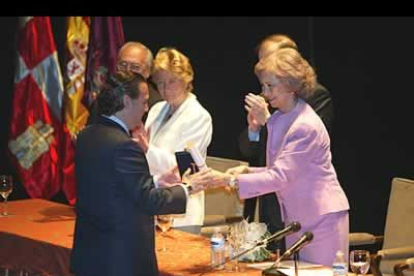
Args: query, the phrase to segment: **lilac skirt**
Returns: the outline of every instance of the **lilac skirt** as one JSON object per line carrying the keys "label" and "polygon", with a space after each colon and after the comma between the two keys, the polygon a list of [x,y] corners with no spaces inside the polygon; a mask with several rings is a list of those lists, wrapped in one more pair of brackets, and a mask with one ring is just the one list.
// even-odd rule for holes
{"label": "lilac skirt", "polygon": [[302,261],[319,264],[331,267],[335,257],[336,252],[340,250],[343,252],[347,261],[349,256],[349,220],[348,211],[340,211],[342,212],[331,213],[317,217],[316,219],[308,221],[304,223],[300,222],[302,227],[299,232],[287,236],[286,241],[286,245],[288,249],[295,241],[297,241],[304,232],[308,231],[312,232],[314,236],[312,242],[308,244],[299,251],[299,259]]}

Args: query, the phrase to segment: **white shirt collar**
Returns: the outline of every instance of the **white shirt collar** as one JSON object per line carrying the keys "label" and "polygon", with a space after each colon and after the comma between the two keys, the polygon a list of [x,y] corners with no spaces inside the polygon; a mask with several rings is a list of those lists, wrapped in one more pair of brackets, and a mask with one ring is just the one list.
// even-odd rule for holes
{"label": "white shirt collar", "polygon": [[128,128],[124,122],[120,119],[117,117],[113,115],[109,116],[103,115],[101,115],[115,122],[121,126],[126,132],[128,135],[129,133],[129,132]]}

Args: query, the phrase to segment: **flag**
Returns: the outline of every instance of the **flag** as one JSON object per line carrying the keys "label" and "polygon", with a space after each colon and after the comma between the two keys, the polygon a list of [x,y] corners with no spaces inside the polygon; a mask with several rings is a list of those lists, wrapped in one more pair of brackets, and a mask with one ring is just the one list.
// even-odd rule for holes
{"label": "flag", "polygon": [[49,199],[59,191],[62,179],[61,168],[61,143],[65,134],[62,127],[62,118],[61,113],[63,89],[62,79],[54,40],[49,17],[23,17],[18,20],[17,43],[18,61],[16,69],[13,100],[12,105],[13,110],[11,119],[9,148],[13,163],[17,169],[21,181],[30,197]]}
{"label": "flag", "polygon": [[64,122],[63,127],[65,132],[69,132],[71,135],[65,135],[65,140],[63,145],[61,154],[62,158],[62,189],[67,199],[72,206],[76,201],[76,188],[74,166],[74,160],[75,142],[76,136],[86,123],[89,115],[89,111],[81,102],[84,93],[85,73],[89,37],[90,17],[69,17],[67,26],[66,47],[65,85],[64,104],[63,108],[64,112]]}
{"label": "flag", "polygon": [[90,17],[69,17],[66,42],[66,61],[65,88],[65,104],[64,108],[65,118],[65,124],[74,139],[77,134],[84,126],[87,120],[89,114],[88,110],[81,102],[84,93],[85,79],[85,72],[89,39]]}
{"label": "flag", "polygon": [[74,141],[78,132],[82,129],[87,122],[93,97],[93,93],[97,93],[101,84],[106,81],[107,73],[115,74],[117,53],[124,42],[122,23],[120,17],[73,17],[68,18],[67,45],[67,58],[65,79],[66,83],[65,104],[65,120],[64,129],[70,131],[72,139],[65,140],[64,149],[62,153],[63,158],[63,177],[62,188],[70,204],[75,204],[76,200],[76,186],[74,174],[74,150],[75,146]]}
{"label": "flag", "polygon": [[106,81],[108,74],[114,74],[116,71],[116,63],[118,51],[124,43],[124,37],[121,17],[92,17],[91,22],[91,30],[88,51],[88,57],[86,70],[86,75],[85,90],[82,101],[84,105],[90,108],[97,93],[99,93],[100,88]]}

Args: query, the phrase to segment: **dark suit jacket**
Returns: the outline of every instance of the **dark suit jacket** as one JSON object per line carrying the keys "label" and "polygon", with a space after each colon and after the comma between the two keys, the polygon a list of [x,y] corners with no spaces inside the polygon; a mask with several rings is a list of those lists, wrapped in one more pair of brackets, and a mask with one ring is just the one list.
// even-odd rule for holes
{"label": "dark suit jacket", "polygon": [[[266,151],[267,129],[265,126],[260,129],[260,138],[258,142],[253,142],[248,139],[248,127],[239,135],[239,147],[242,154],[244,156],[248,159],[250,165],[260,167],[266,166]],[[317,83],[313,96],[305,101],[312,107],[322,120],[329,134],[331,132],[333,117],[333,105],[330,93],[325,87]],[[283,223],[281,219],[279,204],[276,196],[273,192],[259,197],[259,214],[261,222],[265,222],[268,226],[268,230],[273,233],[283,228]],[[245,199],[245,205],[243,215],[245,218],[249,217],[249,221],[253,221],[256,204],[256,198]],[[283,251],[284,245],[271,244],[269,249],[281,248]]]}
{"label": "dark suit jacket", "polygon": [[332,124],[334,116],[333,104],[330,92],[323,86],[317,82],[314,93],[312,97],[306,100],[306,101],[314,110],[322,120],[329,134],[331,133],[332,129]]}
{"label": "dark suit jacket", "polygon": [[168,188],[156,189],[149,173],[148,165],[144,154],[136,143],[131,140],[129,136],[121,126],[105,117],[101,117],[99,123],[87,126],[77,137],[75,168],[77,184],[76,222],[73,248],[71,258],[71,269],[76,275],[123,276],[148,275],[158,275],[158,271],[154,243],[154,214],[184,213],[186,205],[186,197],[184,189],[180,186]]}

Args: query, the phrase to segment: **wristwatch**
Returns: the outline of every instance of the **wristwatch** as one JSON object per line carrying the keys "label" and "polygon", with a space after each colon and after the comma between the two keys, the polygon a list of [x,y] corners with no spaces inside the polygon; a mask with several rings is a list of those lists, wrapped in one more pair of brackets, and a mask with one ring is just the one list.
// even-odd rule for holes
{"label": "wristwatch", "polygon": [[229,181],[228,185],[232,188],[237,190],[238,192],[239,188],[239,183],[238,179],[234,176],[232,176]]}

